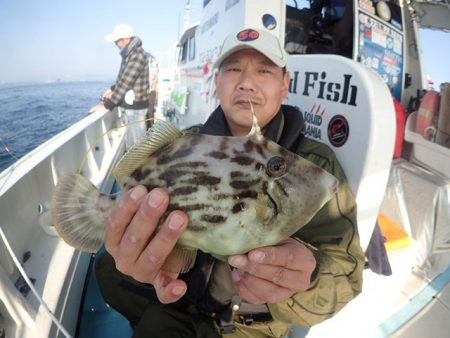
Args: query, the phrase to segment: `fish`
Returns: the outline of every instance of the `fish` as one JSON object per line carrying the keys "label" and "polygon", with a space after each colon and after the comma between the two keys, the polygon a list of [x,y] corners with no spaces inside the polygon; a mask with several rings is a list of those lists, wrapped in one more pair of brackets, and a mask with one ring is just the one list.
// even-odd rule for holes
{"label": "fish", "polygon": [[[129,149],[112,171],[123,193],[140,184],[150,190],[160,186],[170,193],[169,206],[161,222],[172,210],[184,210],[189,216],[189,225],[178,241],[164,267],[167,271],[186,272],[192,268],[198,249],[219,259],[226,260],[228,256],[245,253],[260,247],[275,245],[290,237],[311,220],[314,215],[331,199],[340,184],[337,178],[322,168],[263,136],[253,109],[253,125],[247,136],[218,136],[182,131],[170,122],[162,120],[154,123],[144,138]],[[82,251],[96,253],[104,243],[107,220],[118,196],[101,193],[87,178],[78,173],[65,172],[60,175],[52,196],[52,220],[57,233],[66,243]]]}

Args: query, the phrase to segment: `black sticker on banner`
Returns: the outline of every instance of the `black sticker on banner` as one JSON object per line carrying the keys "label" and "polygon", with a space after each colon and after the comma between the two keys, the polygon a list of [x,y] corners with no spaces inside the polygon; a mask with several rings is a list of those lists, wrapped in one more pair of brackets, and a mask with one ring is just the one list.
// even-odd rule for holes
{"label": "black sticker on banner", "polygon": [[332,145],[336,147],[340,147],[344,145],[348,139],[349,133],[349,126],[348,122],[344,116],[340,115],[335,115],[330,121],[328,125],[328,137],[329,141]]}

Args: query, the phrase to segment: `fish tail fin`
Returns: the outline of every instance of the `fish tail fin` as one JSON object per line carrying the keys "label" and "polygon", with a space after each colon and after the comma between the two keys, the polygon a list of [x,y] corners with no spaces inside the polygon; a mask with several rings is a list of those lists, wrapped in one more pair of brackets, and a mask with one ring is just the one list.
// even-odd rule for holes
{"label": "fish tail fin", "polygon": [[113,199],[109,196],[101,194],[97,188],[86,178],[79,174],[69,173],[63,173],[59,178],[54,190],[52,198],[52,218],[53,224],[59,235],[66,243],[73,247],[82,251],[93,252],[97,252],[103,243],[105,238],[106,219],[114,203]]}

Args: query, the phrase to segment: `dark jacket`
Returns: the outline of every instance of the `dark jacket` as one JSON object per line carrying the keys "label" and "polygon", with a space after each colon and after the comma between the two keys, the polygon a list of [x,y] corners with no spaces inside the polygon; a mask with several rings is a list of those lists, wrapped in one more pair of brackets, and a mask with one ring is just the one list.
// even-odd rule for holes
{"label": "dark jacket", "polygon": [[[120,68],[115,85],[111,88],[113,92],[112,97],[104,102],[105,107],[110,110],[117,106],[129,109],[143,109],[148,108],[149,102],[149,64],[147,55],[145,51],[142,47],[142,41],[137,37],[133,37],[129,44],[121,50],[122,60]],[[129,90],[133,90],[135,97],[133,104],[128,104],[124,101],[125,95]]]}
{"label": "dark jacket", "polygon": [[[340,182],[340,187],[334,197],[315,215],[311,221],[293,236],[316,247],[318,251],[315,255],[319,265],[318,273],[309,289],[303,292],[299,292],[284,302],[273,304],[268,304],[272,317],[277,321],[309,327],[331,317],[362,291],[362,274],[364,263],[364,254],[360,246],[356,220],[356,203],[343,170],[330,147],[316,141],[305,138],[302,132],[304,124],[301,112],[292,106],[282,106],[281,110],[265,129],[264,135],[287,149],[298,154],[323,168],[338,178]],[[190,302],[199,303],[206,310],[217,310],[219,305],[230,300],[233,294],[231,285],[224,285],[224,281],[229,281],[225,274],[227,264],[209,257],[201,257],[201,264],[197,264],[186,276],[189,286],[186,298],[190,298]],[[214,135],[231,135],[230,131],[223,112],[219,106],[211,115],[204,125],[191,131]]]}

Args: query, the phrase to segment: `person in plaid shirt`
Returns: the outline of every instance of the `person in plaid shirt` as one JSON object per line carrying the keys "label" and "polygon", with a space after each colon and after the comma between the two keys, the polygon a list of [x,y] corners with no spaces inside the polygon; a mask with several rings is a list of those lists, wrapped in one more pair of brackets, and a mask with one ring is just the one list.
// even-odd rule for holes
{"label": "person in plaid shirt", "polygon": [[114,42],[120,50],[122,60],[119,72],[115,84],[103,94],[101,98],[104,104],[99,106],[111,110],[118,106],[120,116],[123,116],[124,122],[128,126],[127,139],[127,146],[132,145],[138,139],[144,135],[147,130],[145,120],[147,116],[149,101],[149,65],[147,53],[142,47],[142,42],[140,38],[134,35],[132,27],[126,24],[120,24],[115,26],[112,33],[105,36],[105,39],[109,42]]}

